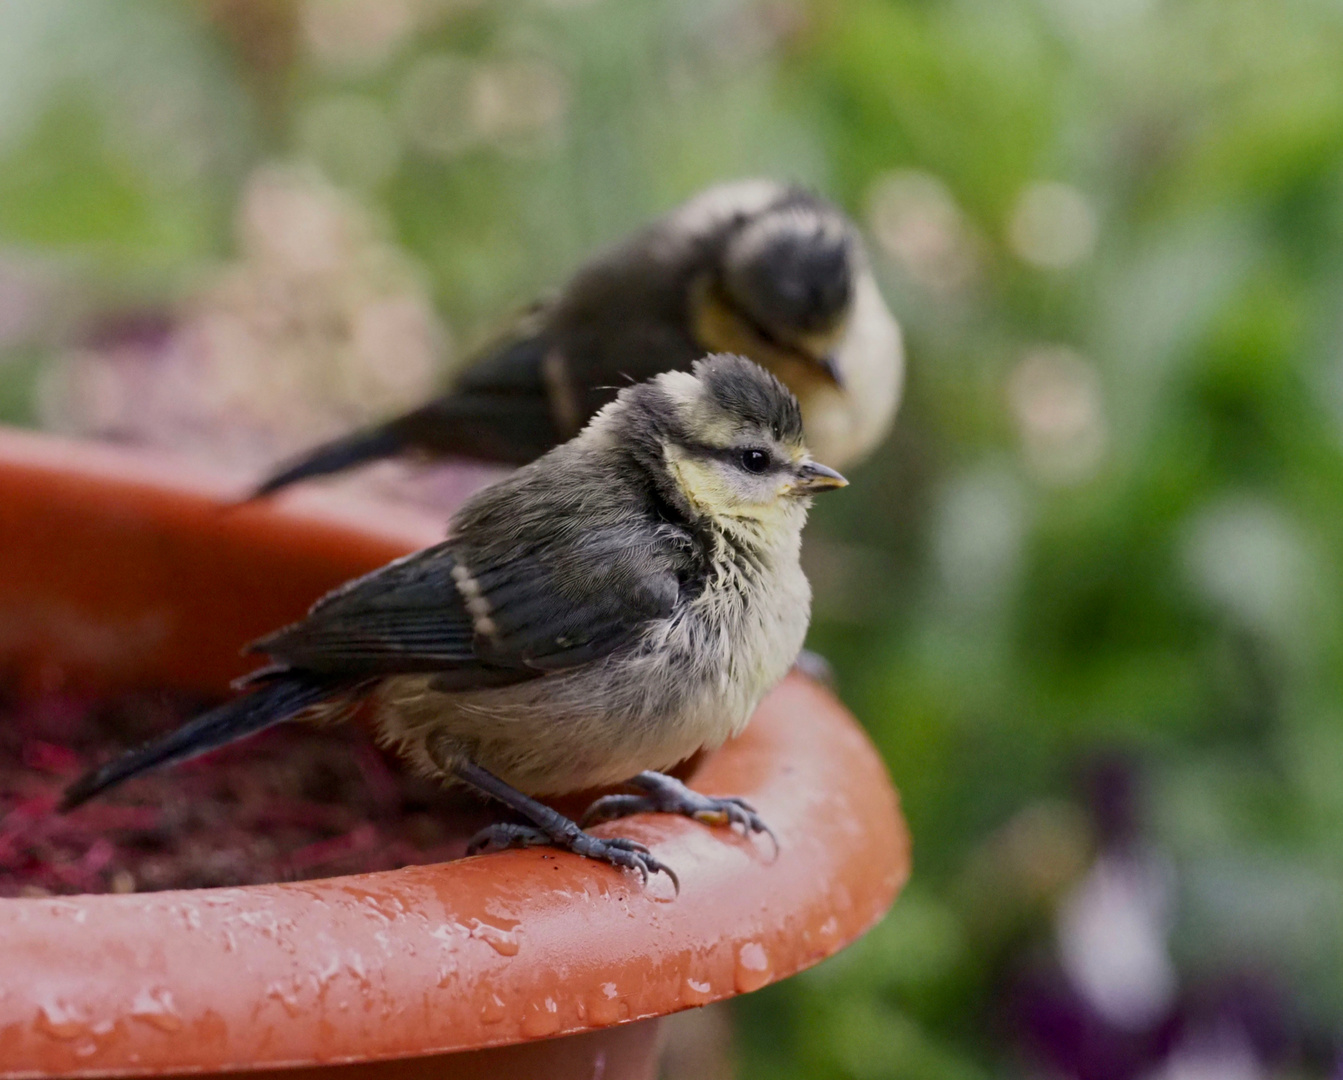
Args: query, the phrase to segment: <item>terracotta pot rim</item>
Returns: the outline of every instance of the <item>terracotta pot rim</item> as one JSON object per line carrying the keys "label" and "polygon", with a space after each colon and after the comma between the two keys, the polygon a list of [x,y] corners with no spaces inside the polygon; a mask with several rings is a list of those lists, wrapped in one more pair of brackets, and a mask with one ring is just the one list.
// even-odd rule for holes
{"label": "terracotta pot rim", "polygon": [[[478,1048],[578,1032],[665,1014],[759,988],[817,962],[855,940],[883,915],[908,875],[909,843],[884,766],[863,733],[827,690],[794,675],[766,699],[746,733],[699,764],[692,782],[706,793],[744,795],[779,832],[781,851],[688,820],[641,816],[606,828],[647,843],[681,875],[681,892],[566,855],[535,849],[386,872],[272,885],[113,896],[0,900],[0,1077],[146,1074],[370,1061]],[[150,461],[138,453],[0,431],[0,499],[23,505],[29,522],[48,512],[88,522],[103,557],[126,559],[97,579],[69,584],[61,615],[127,626],[168,602],[153,573],[130,574],[130,563],[156,552],[192,581],[179,602],[276,622],[266,603],[297,614],[320,592],[304,581],[276,599],[301,568],[333,582],[442,536],[442,523],[426,515],[306,493],[283,502],[220,513],[232,481]],[[89,552],[55,551],[15,522],[0,525],[0,553],[19,552],[18,569],[0,573],[0,611],[30,611],[40,567]],[[139,679],[158,675],[212,687],[239,667],[233,655],[182,673],[193,661],[171,634],[133,662]],[[98,669],[96,656],[59,656],[77,671]],[[212,585],[208,575],[227,571],[237,560],[236,580]],[[58,637],[38,637],[38,652],[64,648]],[[208,551],[204,581],[190,568]],[[48,590],[68,587],[54,570]],[[257,580],[246,594],[249,559]]]}

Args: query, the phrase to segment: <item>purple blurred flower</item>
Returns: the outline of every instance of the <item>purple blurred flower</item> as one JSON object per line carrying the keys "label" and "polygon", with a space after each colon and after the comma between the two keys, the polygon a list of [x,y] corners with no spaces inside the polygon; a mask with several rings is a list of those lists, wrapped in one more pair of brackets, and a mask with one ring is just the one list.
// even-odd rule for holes
{"label": "purple blurred flower", "polygon": [[1313,1038],[1285,987],[1269,971],[1234,965],[1217,974],[1179,971],[1168,945],[1176,895],[1176,868],[1159,848],[1144,838],[1140,818],[1140,771],[1134,759],[1120,755],[1104,755],[1084,770],[1083,786],[1100,847],[1091,867],[1060,901],[1053,919],[1053,946],[1048,956],[1019,963],[1003,997],[1009,1035],[1026,1057],[1064,1080],[1265,1080],[1286,1066],[1308,1069],[1303,1075],[1325,1075],[1333,1054],[1329,1039]]}

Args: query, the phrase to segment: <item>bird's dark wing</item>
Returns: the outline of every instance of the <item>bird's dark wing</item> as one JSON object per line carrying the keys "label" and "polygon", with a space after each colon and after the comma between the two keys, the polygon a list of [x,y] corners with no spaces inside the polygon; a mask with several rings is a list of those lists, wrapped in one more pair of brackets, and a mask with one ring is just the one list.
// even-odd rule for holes
{"label": "bird's dark wing", "polygon": [[266,653],[285,668],[348,678],[415,672],[441,672],[454,689],[507,684],[596,659],[635,639],[648,622],[670,614],[680,592],[671,557],[634,530],[606,529],[565,545],[563,551],[502,551],[492,556],[452,540],[419,552],[344,586],[318,602],[305,619],[256,642],[252,650]]}

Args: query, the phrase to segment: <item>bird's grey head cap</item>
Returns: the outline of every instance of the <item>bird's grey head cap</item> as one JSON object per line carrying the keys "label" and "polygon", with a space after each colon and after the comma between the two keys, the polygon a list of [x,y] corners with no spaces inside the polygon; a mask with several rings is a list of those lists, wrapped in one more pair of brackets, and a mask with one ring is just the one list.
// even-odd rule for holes
{"label": "bird's grey head cap", "polygon": [[626,440],[685,444],[702,441],[707,431],[718,431],[726,437],[758,431],[777,441],[800,445],[803,439],[802,414],[797,399],[783,383],[751,360],[731,354],[716,354],[695,362],[690,371],[669,372],[621,391],[616,407]]}

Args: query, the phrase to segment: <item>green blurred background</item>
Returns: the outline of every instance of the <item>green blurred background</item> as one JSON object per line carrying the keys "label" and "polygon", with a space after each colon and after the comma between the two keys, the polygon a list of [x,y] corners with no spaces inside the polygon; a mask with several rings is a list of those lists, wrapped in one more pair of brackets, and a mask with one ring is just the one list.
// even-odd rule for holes
{"label": "green blurred background", "polygon": [[[846,955],[734,1005],[732,1038],[687,1029],[686,1043],[707,1042],[697,1080],[734,1066],[744,1078],[1325,1076],[1343,1005],[1343,305],[1343,6],[1330,0],[516,0],[162,0],[0,0],[0,418],[230,455],[206,403],[133,423],[118,413],[117,365],[169,325],[204,327],[216,381],[230,333],[244,326],[257,379],[328,366],[346,314],[376,299],[410,343],[411,375],[362,370],[359,348],[320,423],[333,429],[420,392],[513,310],[560,280],[585,254],[714,181],[761,174],[806,182],[844,205],[864,227],[882,286],[906,333],[910,379],[896,434],[845,495],[818,508],[806,545],[818,602],[811,644],[834,661],[840,691],[887,757],[915,837],[916,873],[890,918]],[[1106,846],[1078,780],[1098,754],[1120,753],[1137,788],[1143,858],[1164,868],[1169,903],[1159,933],[1181,989],[1247,967],[1274,981],[1279,1019],[1301,1035],[1285,1053],[1241,1054],[1242,1071],[1181,1072],[1165,1058],[1125,1072],[1041,1064],[1011,1005],[1014,972],[1056,951],[1058,916]],[[256,409],[265,454],[309,438]],[[289,306],[307,304],[338,325],[294,332]],[[307,266],[306,242],[331,249]]]}

